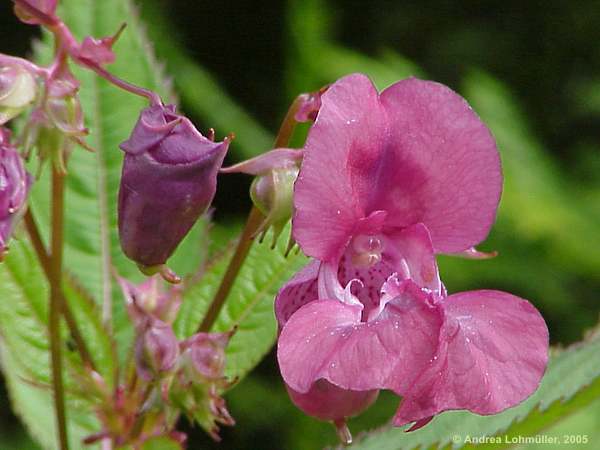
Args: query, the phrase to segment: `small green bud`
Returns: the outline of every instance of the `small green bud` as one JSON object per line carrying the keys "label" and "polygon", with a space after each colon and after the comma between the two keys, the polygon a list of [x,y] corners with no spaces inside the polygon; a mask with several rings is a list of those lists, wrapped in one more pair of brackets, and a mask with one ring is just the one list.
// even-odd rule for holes
{"label": "small green bud", "polygon": [[37,86],[35,78],[29,71],[18,65],[4,66],[0,68],[0,125],[4,124],[16,116],[35,101],[37,93]]}

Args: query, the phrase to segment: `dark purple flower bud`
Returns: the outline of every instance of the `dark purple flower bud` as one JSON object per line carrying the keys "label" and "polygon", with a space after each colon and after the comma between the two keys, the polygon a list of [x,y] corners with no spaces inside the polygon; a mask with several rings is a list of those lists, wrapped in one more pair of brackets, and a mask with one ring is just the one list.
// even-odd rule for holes
{"label": "dark purple flower bud", "polygon": [[0,260],[1,260],[7,248],[7,243],[11,236],[15,225],[18,220],[24,212],[26,205],[27,196],[31,182],[31,178],[25,170],[22,159],[20,155],[10,142],[10,134],[8,130],[0,127]]}
{"label": "dark purple flower bud", "polygon": [[119,196],[118,217],[121,246],[125,254],[139,265],[145,273],[164,273],[164,264],[200,216],[212,202],[216,189],[216,177],[230,143],[228,137],[222,142],[214,142],[199,133],[189,119],[176,113],[174,105],[154,105],[143,110],[129,139],[120,145],[125,154]]}
{"label": "dark purple flower bud", "polygon": [[175,365],[179,352],[178,342],[171,326],[166,323],[156,319],[148,319],[140,333],[137,337],[135,350],[136,362],[136,366],[140,377],[148,381],[161,376],[170,371]]}

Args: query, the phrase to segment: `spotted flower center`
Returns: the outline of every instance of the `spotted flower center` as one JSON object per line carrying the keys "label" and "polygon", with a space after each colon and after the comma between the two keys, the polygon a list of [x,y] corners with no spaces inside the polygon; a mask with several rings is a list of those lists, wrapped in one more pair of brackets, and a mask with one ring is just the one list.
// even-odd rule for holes
{"label": "spotted flower center", "polygon": [[351,246],[353,252],[352,257],[352,262],[355,266],[362,267],[371,267],[382,261],[381,260],[384,247],[382,239],[376,235],[358,235],[352,239]]}

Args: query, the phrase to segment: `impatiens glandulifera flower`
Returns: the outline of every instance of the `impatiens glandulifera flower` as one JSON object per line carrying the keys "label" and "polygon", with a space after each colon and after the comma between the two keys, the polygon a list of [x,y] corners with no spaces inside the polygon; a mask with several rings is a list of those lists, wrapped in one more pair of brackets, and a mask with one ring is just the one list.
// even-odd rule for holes
{"label": "impatiens glandulifera flower", "polygon": [[273,246],[286,224],[292,217],[292,202],[293,186],[299,173],[299,167],[303,154],[302,150],[279,148],[265,153],[259,156],[230,167],[221,169],[222,173],[244,173],[256,176],[250,188],[250,195],[254,204],[263,214],[265,218],[257,233],[265,232],[269,227],[273,227]]}
{"label": "impatiens glandulifera flower", "polygon": [[232,426],[236,423],[228,412],[225,402],[220,393],[235,383],[236,380],[230,381],[224,376],[225,362],[225,349],[234,331],[227,333],[199,333],[180,343],[181,354],[178,371],[174,379],[169,393],[171,402],[180,409],[192,420],[196,420],[210,435],[216,441],[220,441],[218,425]]}
{"label": "impatiens glandulifera flower", "polygon": [[177,281],[176,277],[166,269],[165,263],[202,213],[204,213],[212,201],[216,190],[216,178],[230,143],[228,137],[222,142],[214,142],[199,133],[189,119],[176,113],[174,105],[154,105],[143,110],[129,139],[120,145],[125,154],[119,195],[118,220],[121,246],[125,254],[139,265],[142,271],[149,274],[160,272],[170,281]]}
{"label": "impatiens glandulifera flower", "polygon": [[19,65],[0,66],[0,126],[4,124],[16,116],[27,107],[33,103],[37,94],[37,86],[35,78],[31,73]]}
{"label": "impatiens glandulifera flower", "polygon": [[316,259],[282,288],[275,303],[281,332],[278,344],[278,359],[284,380],[291,390],[308,396],[321,379],[354,395],[387,388],[404,397],[394,423],[400,425],[415,421],[418,428],[434,415],[448,409],[467,409],[480,414],[493,414],[519,403],[536,390],[547,363],[548,333],[542,317],[527,301],[499,291],[478,291],[449,295],[440,280],[435,258],[435,253],[464,253],[468,256],[481,256],[472,248],[486,237],[493,222],[501,192],[502,178],[499,157],[491,133],[461,97],[441,84],[411,78],[394,84],[379,94],[368,78],[362,75],[351,75],[336,82],[321,97],[321,109],[306,141],[303,160],[294,193],[293,235],[304,252]]}
{"label": "impatiens glandulifera flower", "polygon": [[31,183],[31,178],[24,168],[23,160],[17,150],[12,145],[10,141],[10,133],[7,129],[0,127],[0,260],[2,260],[7,249],[7,245],[12,235],[15,225],[25,211],[27,197]]}

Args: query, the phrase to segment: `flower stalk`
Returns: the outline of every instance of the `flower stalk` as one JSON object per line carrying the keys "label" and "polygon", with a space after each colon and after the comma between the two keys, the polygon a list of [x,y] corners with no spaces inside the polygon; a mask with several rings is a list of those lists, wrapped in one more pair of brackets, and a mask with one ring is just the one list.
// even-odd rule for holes
{"label": "flower stalk", "polygon": [[52,175],[52,225],[50,271],[50,296],[49,319],[49,328],[52,372],[52,382],[54,397],[54,404],[59,440],[59,449],[64,450],[69,449],[65,405],[65,394],[63,381],[62,346],[60,334],[60,315],[63,308],[62,285],[61,287],[62,274],[63,248],[64,208],[64,174],[53,168]]}
{"label": "flower stalk", "polygon": [[[198,329],[199,332],[206,332],[210,331],[220,312],[240,270],[250,250],[252,243],[264,220],[264,216],[255,205],[250,212],[232,258],[222,279],[216,294],[213,299],[205,316]],[[295,116],[302,104],[303,100],[303,96],[297,96],[289,108],[281,124],[277,135],[273,145],[274,148],[286,147],[289,143],[291,139],[297,123]]]}
{"label": "flower stalk", "polygon": [[[61,299],[62,313],[72,338],[83,362],[87,366],[92,370],[96,370],[95,364],[71,310],[65,300],[62,290],[61,291],[62,301]],[[39,261],[49,282],[51,278],[51,259],[47,252],[42,240],[41,236],[33,215],[29,208],[24,215],[24,221],[26,229]]]}

